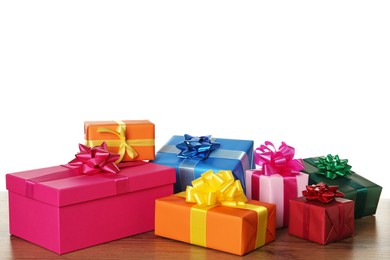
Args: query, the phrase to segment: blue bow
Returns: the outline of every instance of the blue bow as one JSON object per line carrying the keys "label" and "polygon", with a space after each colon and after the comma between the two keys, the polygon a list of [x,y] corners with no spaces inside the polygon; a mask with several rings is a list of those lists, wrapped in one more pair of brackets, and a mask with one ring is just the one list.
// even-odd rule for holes
{"label": "blue bow", "polygon": [[186,134],[184,136],[185,140],[184,141],[177,144],[176,147],[181,150],[177,157],[182,158],[189,158],[203,160],[209,157],[210,152],[220,147],[220,143],[212,142],[211,140],[211,136],[206,136],[194,137],[190,135]]}

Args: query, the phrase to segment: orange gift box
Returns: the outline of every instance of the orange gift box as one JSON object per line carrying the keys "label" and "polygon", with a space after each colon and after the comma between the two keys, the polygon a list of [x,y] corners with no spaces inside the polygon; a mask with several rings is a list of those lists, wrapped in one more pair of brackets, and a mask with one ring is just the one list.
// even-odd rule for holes
{"label": "orange gift box", "polygon": [[[201,223],[205,228],[206,245],[200,245],[206,247],[239,255],[243,255],[263,245],[275,240],[275,226],[276,218],[275,211],[276,205],[265,203],[253,200],[248,200],[248,205],[265,207],[268,214],[266,219],[266,223],[260,223],[257,211],[241,208],[228,207],[220,205],[209,208],[206,212],[206,223]],[[202,229],[195,223],[191,223],[191,211],[196,204],[187,203],[186,199],[177,194],[161,198],[156,200],[155,223],[155,234],[160,236],[193,244],[197,244],[191,241],[191,230]],[[259,223],[262,226],[266,226],[266,230],[258,230]],[[259,233],[263,235],[262,239],[257,237]],[[259,239],[263,241],[259,245]]]}
{"label": "orange gift box", "polygon": [[108,149],[111,152],[120,154],[120,157],[117,162],[123,161],[146,160],[151,160],[155,159],[155,147],[154,143],[155,135],[155,129],[154,124],[147,120],[125,120],[121,121],[86,121],[84,124],[84,129],[86,145],[91,147],[100,145],[103,141],[107,143]]}

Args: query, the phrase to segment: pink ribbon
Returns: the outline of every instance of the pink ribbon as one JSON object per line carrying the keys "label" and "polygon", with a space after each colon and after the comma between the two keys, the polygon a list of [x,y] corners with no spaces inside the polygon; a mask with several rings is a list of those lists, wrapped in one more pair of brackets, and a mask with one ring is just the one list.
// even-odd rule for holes
{"label": "pink ribbon", "polygon": [[81,175],[82,174],[90,175],[101,172],[113,173],[114,174],[119,172],[119,169],[115,162],[120,156],[119,154],[109,152],[107,149],[107,145],[104,141],[100,146],[90,147],[80,144],[79,145],[80,152],[74,156],[77,157],[71,161],[65,166],[72,169],[77,169]]}
{"label": "pink ribbon", "polygon": [[108,152],[106,143],[104,141],[100,146],[90,147],[80,144],[79,145],[80,152],[76,154],[76,158],[71,161],[67,164],[61,165],[73,171],[60,171],[42,175],[37,177],[26,180],[26,196],[30,198],[34,198],[35,184],[44,182],[60,180],[77,176],[81,174],[88,175],[92,175],[98,173],[113,173],[111,174],[104,174],[100,176],[114,180],[116,187],[116,193],[119,194],[130,192],[129,182],[129,178],[130,177],[118,174],[120,168],[134,167],[147,164],[147,162],[141,161],[122,162],[115,165],[115,161],[119,158],[119,154]]}
{"label": "pink ribbon", "polygon": [[283,142],[277,151],[272,142],[266,140],[265,144],[255,149],[254,160],[255,164],[260,166],[262,168],[258,170],[260,170],[262,175],[269,176],[275,174],[279,174],[283,176],[290,176],[299,175],[301,170],[305,169],[302,159],[293,159],[295,153],[295,149]]}

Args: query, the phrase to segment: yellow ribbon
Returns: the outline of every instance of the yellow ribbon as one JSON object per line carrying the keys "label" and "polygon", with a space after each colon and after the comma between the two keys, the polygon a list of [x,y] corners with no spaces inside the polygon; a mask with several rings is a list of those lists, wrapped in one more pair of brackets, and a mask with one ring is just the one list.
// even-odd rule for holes
{"label": "yellow ribbon", "polygon": [[115,163],[119,163],[124,157],[125,153],[132,159],[138,157],[138,153],[133,149],[131,145],[136,146],[154,146],[154,139],[146,139],[126,140],[126,124],[120,120],[115,121],[118,125],[115,131],[111,129],[104,127],[99,127],[96,132],[105,132],[113,134],[117,136],[120,140],[87,140],[85,144],[91,147],[98,145],[105,141],[109,147],[118,146],[119,148],[118,153],[120,156]]}
{"label": "yellow ribbon", "polygon": [[265,244],[268,216],[268,211],[266,207],[246,203],[247,199],[243,191],[240,181],[234,179],[231,171],[222,170],[217,173],[214,173],[211,169],[201,175],[201,177],[191,182],[193,186],[187,186],[186,191],[176,195],[186,198],[186,202],[191,203],[197,203],[191,209],[190,218],[190,238],[192,244],[198,245],[206,247],[206,224],[207,210],[219,205],[224,206],[238,208],[255,211],[257,213],[258,219],[256,242],[256,248],[257,248]]}
{"label": "yellow ribbon", "polygon": [[256,242],[255,248],[257,248],[265,244],[267,227],[268,217],[268,212],[267,208],[262,206],[251,204],[246,203],[243,205],[238,204],[234,206],[233,206],[222,204],[224,206],[239,208],[249,210],[255,211],[257,213],[258,219],[257,227]]}

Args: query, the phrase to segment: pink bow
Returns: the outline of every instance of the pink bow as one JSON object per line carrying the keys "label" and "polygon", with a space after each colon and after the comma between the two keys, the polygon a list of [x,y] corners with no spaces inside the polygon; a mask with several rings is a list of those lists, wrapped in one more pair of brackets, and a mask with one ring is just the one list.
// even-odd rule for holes
{"label": "pink bow", "polygon": [[261,166],[261,170],[262,174],[267,176],[275,174],[279,174],[283,176],[288,176],[297,175],[305,168],[302,159],[293,159],[295,153],[295,149],[283,142],[282,143],[278,150],[276,150],[272,142],[266,140],[265,144],[255,149],[254,160],[255,164]]}
{"label": "pink bow", "polygon": [[119,154],[111,153],[107,150],[107,145],[104,141],[100,146],[90,147],[80,144],[79,145],[80,152],[74,156],[77,157],[69,162],[67,166],[71,166],[68,168],[78,169],[81,174],[91,175],[99,172],[118,173],[119,169],[115,162],[120,156]]}

